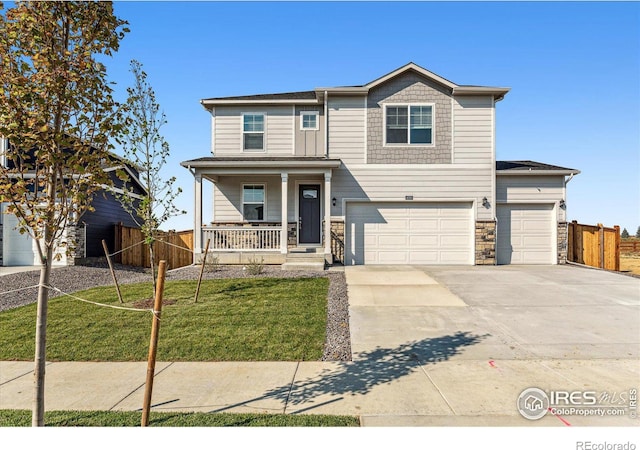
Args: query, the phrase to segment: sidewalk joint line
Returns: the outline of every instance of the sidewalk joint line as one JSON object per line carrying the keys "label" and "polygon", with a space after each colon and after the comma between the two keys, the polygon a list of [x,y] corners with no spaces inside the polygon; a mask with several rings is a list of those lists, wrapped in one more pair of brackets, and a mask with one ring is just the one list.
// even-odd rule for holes
{"label": "sidewalk joint line", "polygon": [[[132,395],[141,388],[145,386],[146,382],[146,381],[139,385],[109,408],[108,411],[111,411],[117,406]],[[167,366],[163,368],[159,371],[154,373],[154,380],[155,382],[155,377],[170,367],[174,364],[174,362],[170,362]]]}
{"label": "sidewalk joint line", "polygon": [[300,363],[300,361],[298,361],[295,368],[294,372],[289,389],[287,393],[287,396],[285,400],[285,406],[284,404],[283,414],[286,414],[290,396],[293,389],[293,385],[294,385],[297,373]]}
{"label": "sidewalk joint line", "polygon": [[458,414],[448,400],[442,391],[430,376],[424,367],[423,364],[420,364],[420,367],[423,372],[427,377],[432,384],[436,389],[452,412],[453,412],[453,414],[457,416]]}

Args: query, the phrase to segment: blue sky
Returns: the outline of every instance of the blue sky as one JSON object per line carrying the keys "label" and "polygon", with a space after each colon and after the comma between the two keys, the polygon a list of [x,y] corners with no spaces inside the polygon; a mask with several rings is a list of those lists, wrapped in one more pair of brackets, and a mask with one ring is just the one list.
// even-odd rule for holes
{"label": "blue sky", "polygon": [[[172,151],[165,175],[176,175],[183,192],[177,203],[190,213],[170,220],[163,229],[189,229],[193,227],[193,177],[178,162],[210,154],[210,119],[198,100],[209,97],[308,90],[317,87],[364,84],[411,61],[456,83],[511,87],[511,92],[496,106],[497,158],[504,160],[529,159],[582,170],[568,185],[567,208],[569,220],[626,227],[633,235],[640,224],[640,3],[553,2],[509,3],[461,2],[303,2],[115,2],[116,15],[129,22],[131,31],[121,43],[121,49],[108,64],[109,77],[117,83],[117,91],[124,100],[126,86],[132,82],[128,61],[135,58],[143,64],[169,122],[163,131]],[[205,192],[206,206],[211,194]]]}

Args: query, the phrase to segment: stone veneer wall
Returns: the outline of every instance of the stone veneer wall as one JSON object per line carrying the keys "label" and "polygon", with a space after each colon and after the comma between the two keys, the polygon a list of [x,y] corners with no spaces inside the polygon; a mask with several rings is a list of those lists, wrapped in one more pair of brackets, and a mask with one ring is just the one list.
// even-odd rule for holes
{"label": "stone veneer wall", "polygon": [[476,221],[475,228],[475,265],[496,265],[496,223],[493,221]]}
{"label": "stone veneer wall", "polygon": [[69,224],[66,230],[66,236],[68,248],[67,251],[67,265],[70,266],[76,265],[85,255],[85,230],[83,225]]}
{"label": "stone veneer wall", "polygon": [[557,264],[566,264],[568,255],[568,224],[565,222],[558,222],[557,229]]}
{"label": "stone veneer wall", "polygon": [[[409,72],[398,76],[375,88],[369,93],[367,104],[367,164],[450,164],[452,157],[452,105],[450,95],[445,88],[434,83],[413,72]],[[384,133],[384,103],[434,103],[434,115],[433,132],[434,146],[395,146],[384,147],[383,139]]]}

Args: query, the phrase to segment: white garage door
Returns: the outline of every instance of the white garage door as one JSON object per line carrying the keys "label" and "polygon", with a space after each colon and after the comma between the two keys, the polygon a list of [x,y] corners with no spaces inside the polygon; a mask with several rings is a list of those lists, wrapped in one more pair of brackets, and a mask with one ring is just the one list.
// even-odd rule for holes
{"label": "white garage door", "polygon": [[369,202],[367,203],[348,203],[346,223],[346,264],[473,264],[473,228],[471,203],[399,203]]}
{"label": "white garage door", "polygon": [[506,205],[498,205],[497,213],[498,223],[497,256],[498,264],[550,264],[555,263],[554,253],[555,253],[553,221],[553,205],[510,204]]}
{"label": "white garage door", "polygon": [[18,220],[14,214],[4,214],[4,207],[3,209],[3,265],[8,266],[30,266],[36,264],[32,238],[27,234],[20,234],[16,228],[18,224]]}

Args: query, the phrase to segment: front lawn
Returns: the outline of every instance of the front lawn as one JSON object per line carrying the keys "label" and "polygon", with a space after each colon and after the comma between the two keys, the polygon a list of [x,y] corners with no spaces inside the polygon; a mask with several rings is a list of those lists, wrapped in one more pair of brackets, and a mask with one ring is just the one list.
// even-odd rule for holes
{"label": "front lawn", "polygon": [[[314,427],[359,427],[359,421],[357,417],[349,416],[303,415],[268,414],[243,414],[221,413],[212,414],[200,413],[172,413],[150,412],[149,426],[166,427]],[[45,425],[52,427],[135,427],[140,426],[141,418],[141,412],[95,411],[46,411],[45,416]],[[0,410],[0,427],[22,427],[31,426],[31,411],[25,410]]]}
{"label": "front lawn", "polygon": [[[321,360],[326,330],[328,279],[322,277],[284,279],[270,278],[205,280],[202,284],[198,303],[193,303],[196,281],[174,281],[166,283],[161,321],[157,361],[280,361]],[[58,297],[49,300],[47,343],[47,361],[143,361],[147,359],[152,316],[150,311],[126,311],[92,305],[65,297]],[[32,304],[0,313],[0,360],[32,360],[34,356],[34,345],[36,306]],[[133,307],[137,301],[152,298],[151,282],[121,286],[126,307]],[[120,306],[114,287],[100,287],[73,294],[78,297],[100,303]]]}

